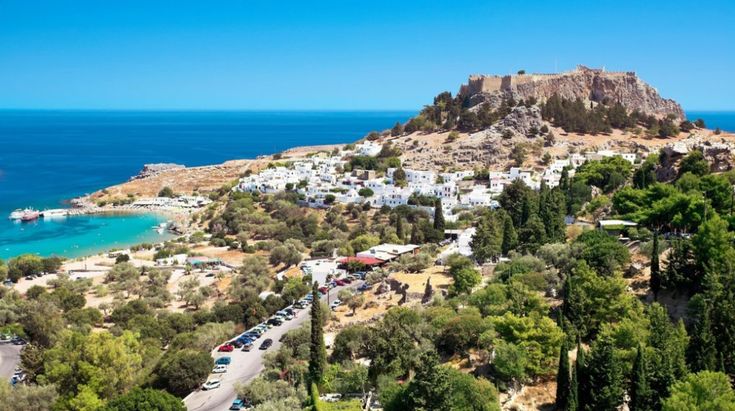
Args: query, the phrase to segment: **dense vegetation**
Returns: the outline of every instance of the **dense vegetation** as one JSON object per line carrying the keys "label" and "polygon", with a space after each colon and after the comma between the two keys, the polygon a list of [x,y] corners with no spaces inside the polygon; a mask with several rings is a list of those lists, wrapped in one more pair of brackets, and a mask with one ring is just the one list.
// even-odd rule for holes
{"label": "dense vegetation", "polygon": [[598,104],[587,107],[581,99],[572,100],[553,94],[547,101],[542,104],[542,118],[563,129],[568,132],[587,134],[609,133],[614,129],[631,129],[637,132],[641,126],[648,135],[665,138],[676,135],[681,131],[690,131],[696,127],[704,127],[704,122],[699,118],[694,124],[686,120],[677,124],[675,116],[671,115],[661,119],[654,116],[645,114],[635,110],[630,112],[619,102],[604,101]]}
{"label": "dense vegetation", "polygon": [[[472,108],[468,96],[454,96],[449,92],[442,92],[434,98],[433,104],[425,106],[418,115],[410,119],[405,125],[397,124],[389,131],[392,136],[419,131],[426,132],[453,130],[471,132],[488,128],[511,113],[514,107],[524,106],[528,108],[535,106],[540,106],[542,119],[567,132],[586,134],[610,133],[613,129],[628,130],[638,134],[644,131],[646,135],[664,138],[676,135],[681,131],[686,132],[705,127],[704,121],[700,118],[693,122],[687,120],[679,121],[673,114],[661,119],[635,110],[630,111],[620,102],[606,99],[601,102],[586,104],[580,99],[573,100],[562,97],[555,93],[545,101],[540,103],[534,98],[516,101],[513,97],[504,97],[494,110],[489,103],[476,103]],[[549,132],[540,128],[529,132],[533,136]]]}

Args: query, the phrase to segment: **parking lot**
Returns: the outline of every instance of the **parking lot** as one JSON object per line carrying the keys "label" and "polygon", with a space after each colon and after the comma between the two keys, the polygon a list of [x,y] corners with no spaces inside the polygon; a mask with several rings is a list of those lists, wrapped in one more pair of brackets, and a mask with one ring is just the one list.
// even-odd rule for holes
{"label": "parking lot", "polygon": [[[231,362],[227,368],[227,372],[219,374],[211,374],[209,379],[219,379],[221,384],[219,388],[195,391],[184,399],[187,409],[192,411],[221,410],[227,410],[237,397],[234,387],[236,383],[246,383],[254,378],[264,369],[263,362],[263,356],[266,352],[277,351],[281,345],[280,338],[289,331],[302,326],[310,317],[310,305],[305,308],[297,311],[293,319],[286,321],[281,325],[269,329],[256,340],[251,351],[247,352],[236,349],[231,352],[218,352],[219,345],[212,350],[212,355],[215,360],[222,357],[231,357]],[[355,281],[349,285],[336,287],[329,291],[329,298],[331,302],[337,298],[337,293],[342,289],[359,287],[363,281]],[[259,350],[260,345],[265,339],[271,339],[274,343],[268,350]],[[323,294],[321,300],[326,301],[328,296]]]}

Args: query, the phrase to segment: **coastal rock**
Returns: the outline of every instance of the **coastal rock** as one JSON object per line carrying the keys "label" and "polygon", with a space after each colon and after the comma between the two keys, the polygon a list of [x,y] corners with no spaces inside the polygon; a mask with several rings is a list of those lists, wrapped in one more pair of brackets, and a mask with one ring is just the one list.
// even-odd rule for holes
{"label": "coastal rock", "polygon": [[172,163],[153,163],[151,164],[145,164],[143,168],[137,175],[133,176],[130,180],[134,180],[148,177],[156,175],[164,171],[173,170],[178,170],[186,167],[183,165]]}

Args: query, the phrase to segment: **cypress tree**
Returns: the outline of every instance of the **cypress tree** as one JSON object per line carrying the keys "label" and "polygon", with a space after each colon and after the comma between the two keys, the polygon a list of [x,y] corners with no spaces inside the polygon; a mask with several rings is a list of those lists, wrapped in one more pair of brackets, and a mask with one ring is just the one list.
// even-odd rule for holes
{"label": "cypress tree", "polygon": [[647,315],[650,321],[649,330],[648,346],[653,350],[653,354],[648,359],[650,363],[648,370],[647,380],[650,388],[650,408],[659,410],[664,399],[669,396],[669,391],[674,382],[683,377],[688,372],[686,364],[686,352],[688,339],[682,323],[675,326],[671,322],[667,309],[659,304],[655,303],[647,307]]}
{"label": "cypress tree", "polygon": [[434,219],[433,225],[435,230],[442,232],[441,234],[443,235],[443,231],[445,226],[445,222],[441,202],[438,198],[435,202]]}
{"label": "cypress tree", "polygon": [[712,333],[711,314],[711,310],[708,303],[704,303],[695,322],[692,327],[691,336],[689,344],[688,354],[689,364],[691,371],[696,372],[707,370],[712,371],[719,371],[719,366],[718,351],[715,344],[715,339]]}
{"label": "cypress tree", "polygon": [[659,249],[658,231],[656,230],[653,237],[653,248],[651,257],[650,278],[650,286],[652,293],[653,291],[654,300],[657,300],[658,294],[661,287],[661,276],[659,260],[658,247]]}
{"label": "cypress tree", "polygon": [[569,189],[570,188],[569,167],[564,167],[562,170],[560,179],[559,183],[559,187],[562,191],[566,193]]}
{"label": "cypress tree", "polygon": [[568,403],[569,391],[571,386],[570,375],[570,367],[568,353],[569,349],[567,340],[565,337],[561,344],[559,359],[557,376],[556,399],[556,408],[559,410],[565,410]]}
{"label": "cypress tree", "polygon": [[410,239],[411,244],[422,244],[424,241],[424,237],[423,232],[420,228],[418,223],[414,223],[412,226],[411,234]]}
{"label": "cypress tree", "polygon": [[565,219],[566,215],[566,195],[556,186],[550,193],[548,198],[549,202],[547,209],[547,216],[542,216],[547,228],[547,234],[550,241],[564,242],[566,235],[566,223]]}
{"label": "cypress tree", "polygon": [[614,351],[612,342],[608,339],[596,340],[587,369],[587,373],[589,390],[589,401],[586,405],[586,409],[590,411],[616,411],[623,402],[624,387],[623,386],[623,376],[619,365],[614,356]]}
{"label": "cypress tree", "polygon": [[577,348],[577,356],[575,366],[577,381],[577,410],[584,410],[589,401],[589,385],[587,373],[586,351],[578,341]]}
{"label": "cypress tree", "polygon": [[318,297],[318,281],[313,283],[312,293],[313,299],[311,309],[311,336],[310,347],[309,376],[312,383],[320,384],[323,379],[323,375],[326,365],[326,353],[323,335],[321,309],[320,299]]}
{"label": "cypress tree", "polygon": [[647,373],[647,364],[643,347],[639,344],[637,351],[637,355],[634,362],[633,369],[633,373],[631,381],[630,398],[629,406],[631,411],[649,411],[653,409],[650,407],[651,394],[649,381]]}
{"label": "cypress tree", "polygon": [[504,213],[503,220],[503,235],[502,242],[501,246],[502,254],[507,255],[509,251],[514,250],[517,246],[518,242],[518,238],[517,233],[513,224],[512,218],[506,213]]}
{"label": "cypress tree", "polygon": [[564,411],[576,411],[580,410],[579,404],[578,393],[579,388],[578,375],[578,368],[575,364],[575,366],[572,370],[572,375],[567,398],[567,403]]}
{"label": "cypress tree", "polygon": [[399,214],[396,214],[396,234],[401,243],[403,243],[405,238],[405,235],[403,225],[403,220]]}

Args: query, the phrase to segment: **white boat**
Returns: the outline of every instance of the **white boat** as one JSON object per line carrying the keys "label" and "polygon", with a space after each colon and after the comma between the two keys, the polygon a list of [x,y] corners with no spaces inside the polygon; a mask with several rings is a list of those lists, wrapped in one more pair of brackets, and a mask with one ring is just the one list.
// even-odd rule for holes
{"label": "white boat", "polygon": [[160,224],[156,226],[153,226],[153,229],[159,233],[157,234],[163,234],[168,224],[168,223],[165,222]]}
{"label": "white boat", "polygon": [[67,209],[48,209],[42,211],[41,214],[44,219],[50,218],[54,218],[65,217],[69,214]]}
{"label": "white boat", "polygon": [[39,217],[40,213],[38,211],[31,208],[24,209],[17,209],[10,213],[9,219],[17,220],[29,221]]}

